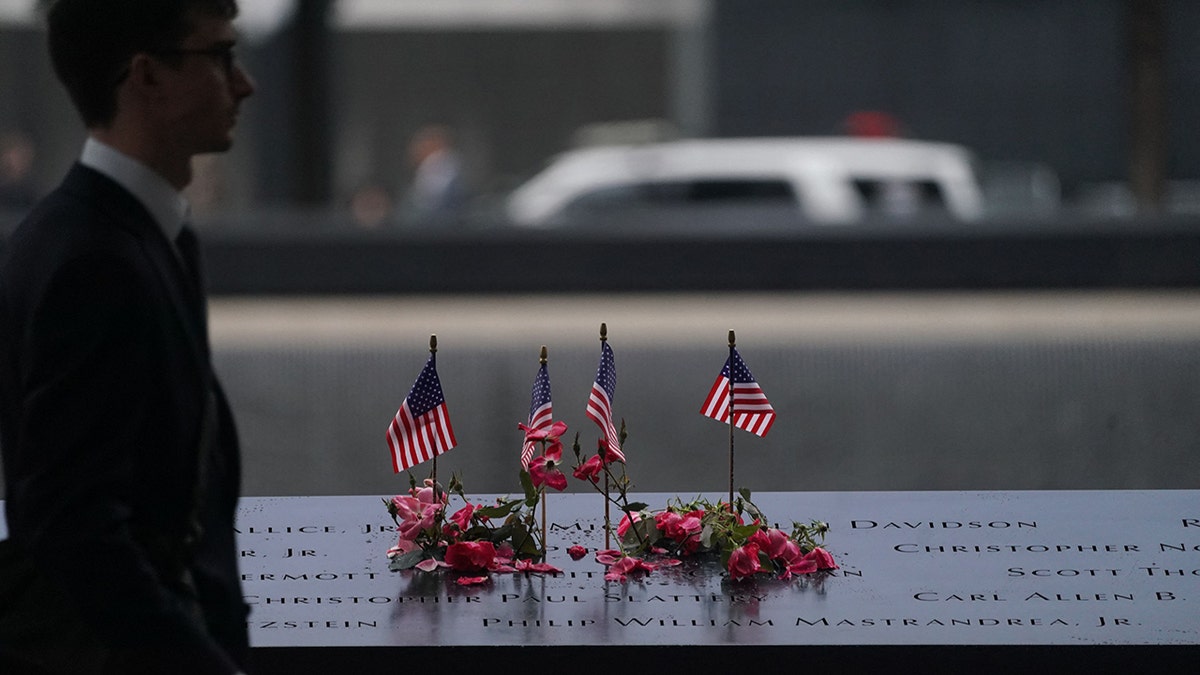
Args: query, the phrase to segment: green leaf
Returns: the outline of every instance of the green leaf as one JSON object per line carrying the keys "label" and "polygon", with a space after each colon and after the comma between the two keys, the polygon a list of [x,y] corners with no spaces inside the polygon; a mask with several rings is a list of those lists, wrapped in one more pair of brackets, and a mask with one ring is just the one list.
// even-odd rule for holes
{"label": "green leaf", "polygon": [[537,491],[532,482],[531,476],[527,470],[522,469],[519,475],[520,482],[522,486],[526,499],[527,504],[531,499],[536,503],[537,495]]}
{"label": "green leaf", "polygon": [[397,571],[410,569],[414,567],[426,557],[424,551],[420,550],[414,550],[391,559],[389,565],[389,569],[393,571]]}
{"label": "green leaf", "polygon": [[540,556],[542,552],[539,547],[536,538],[524,526],[517,524],[512,527],[512,532],[511,541],[516,553],[525,555]]}
{"label": "green leaf", "polygon": [[739,542],[743,542],[760,529],[760,525],[748,524],[746,525],[735,526],[730,529],[730,532],[732,539]]}
{"label": "green leaf", "polygon": [[506,517],[516,509],[514,508],[518,506],[523,502],[520,500],[513,500],[500,505],[481,508],[476,512],[489,518],[502,518]]}
{"label": "green leaf", "polygon": [[633,513],[639,512],[648,508],[648,504],[643,502],[631,502],[624,506],[623,508],[624,512]]}
{"label": "green leaf", "polygon": [[489,540],[493,538],[493,530],[486,526],[482,525],[478,525],[468,529],[466,532],[462,533],[462,539],[470,541]]}
{"label": "green leaf", "polygon": [[751,492],[747,487],[743,487],[738,490],[738,494],[747,501],[751,501]]}

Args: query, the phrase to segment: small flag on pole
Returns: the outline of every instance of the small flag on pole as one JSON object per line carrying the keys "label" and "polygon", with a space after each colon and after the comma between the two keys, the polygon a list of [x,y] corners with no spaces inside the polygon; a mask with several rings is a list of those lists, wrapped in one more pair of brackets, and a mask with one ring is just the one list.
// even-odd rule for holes
{"label": "small flag on pole", "polygon": [[[530,409],[527,426],[531,430],[542,429],[552,425],[552,412],[551,389],[547,365],[543,360],[540,366],[532,387]],[[523,468],[528,469],[537,445],[538,441],[526,441],[522,447],[521,456],[521,463]]]}
{"label": "small flag on pole", "polygon": [[734,426],[762,437],[766,435],[775,420],[776,415],[765,395],[735,348],[731,348],[731,354],[712,387],[700,412],[707,417],[728,423],[731,399],[730,386],[732,380],[732,401],[734,413]]}
{"label": "small flag on pole", "polygon": [[436,370],[435,355],[431,355],[388,428],[387,439],[392,455],[394,470],[398,473],[435,457],[455,447],[456,443],[443,393]]}
{"label": "small flag on pole", "polygon": [[612,405],[616,384],[616,377],[613,353],[606,340],[602,339],[602,350],[596,378],[593,384],[586,410],[587,417],[594,421],[603,430],[609,451],[624,461],[624,456],[621,450],[618,433],[613,423],[612,414]]}

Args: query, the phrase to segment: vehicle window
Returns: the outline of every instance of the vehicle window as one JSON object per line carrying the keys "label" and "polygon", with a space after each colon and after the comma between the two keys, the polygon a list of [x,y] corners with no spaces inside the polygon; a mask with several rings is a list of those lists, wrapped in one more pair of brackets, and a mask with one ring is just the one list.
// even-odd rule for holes
{"label": "vehicle window", "polygon": [[945,216],[949,215],[944,194],[940,185],[934,180],[899,180],[855,179],[853,184],[864,205],[864,216],[869,219],[905,219],[914,217]]}
{"label": "vehicle window", "polygon": [[719,180],[669,181],[620,185],[593,191],[577,197],[564,208],[566,212],[575,214],[605,212],[652,207],[659,208],[710,205],[786,205],[790,208],[797,208],[798,201],[790,184],[781,180],[761,180],[723,179]]}

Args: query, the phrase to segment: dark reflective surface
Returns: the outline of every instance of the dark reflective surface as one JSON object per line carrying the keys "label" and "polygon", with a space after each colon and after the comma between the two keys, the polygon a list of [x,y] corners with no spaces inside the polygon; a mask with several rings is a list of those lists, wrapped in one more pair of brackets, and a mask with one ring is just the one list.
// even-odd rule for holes
{"label": "dark reflective surface", "polygon": [[[755,498],[766,514],[786,527],[793,520],[824,519],[833,527],[826,543],[842,569],[789,582],[766,579],[733,583],[713,562],[689,563],[625,583],[606,582],[591,552],[604,546],[600,497],[581,493],[550,496],[549,561],[563,571],[556,575],[494,574],[484,586],[459,586],[454,573],[388,572],[385,553],[396,537],[379,497],[246,498],[240,515],[242,566],[255,647],[319,646],[323,647],[585,645],[1194,645],[1200,643],[1200,618],[1191,608],[1200,598],[1200,516],[1196,491],[1071,492],[979,492],[763,493]],[[564,550],[573,543],[587,546],[590,555],[573,562]],[[669,494],[645,495],[654,506],[665,504]]]}

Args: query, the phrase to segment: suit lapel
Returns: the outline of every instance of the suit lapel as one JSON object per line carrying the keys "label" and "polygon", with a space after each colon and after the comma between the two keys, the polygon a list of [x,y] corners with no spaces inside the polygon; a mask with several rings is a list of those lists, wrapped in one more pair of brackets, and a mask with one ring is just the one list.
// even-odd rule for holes
{"label": "suit lapel", "polygon": [[201,373],[207,372],[209,350],[201,289],[194,288],[192,279],[176,251],[145,207],[125,189],[107,177],[87,167],[76,163],[62,183],[65,189],[96,205],[108,215],[113,223],[133,235],[141,244],[142,251],[155,271],[186,334]]}

